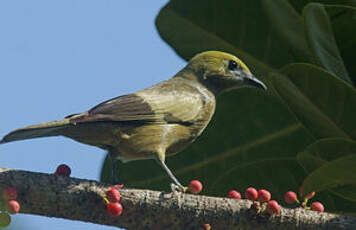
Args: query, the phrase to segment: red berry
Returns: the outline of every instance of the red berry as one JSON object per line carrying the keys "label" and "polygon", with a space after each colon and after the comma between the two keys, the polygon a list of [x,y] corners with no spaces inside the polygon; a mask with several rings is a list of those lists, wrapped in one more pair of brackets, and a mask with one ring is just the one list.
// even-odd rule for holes
{"label": "red berry", "polygon": [[106,192],[107,200],[108,198],[109,202],[114,202],[112,203],[119,202],[121,197],[119,191],[113,187],[110,187],[108,191]]}
{"label": "red berry", "polygon": [[271,199],[271,195],[270,192],[264,189],[262,189],[258,191],[258,200],[261,202],[266,202],[270,200]]}
{"label": "red berry", "polygon": [[311,192],[310,194],[306,195],[305,199],[310,199],[314,197],[315,196],[315,192]]}
{"label": "red berry", "polygon": [[311,210],[316,211],[322,212],[324,211],[324,207],[322,203],[318,202],[313,202],[311,205]]}
{"label": "red berry", "polygon": [[292,191],[288,191],[285,195],[284,198],[285,202],[289,204],[293,204],[293,203],[297,202],[297,197],[296,193]]}
{"label": "red berry", "polygon": [[210,224],[204,224],[203,227],[204,230],[211,230],[211,228]]}
{"label": "red berry", "polygon": [[273,200],[269,200],[271,201],[268,201],[266,208],[267,211],[271,214],[276,214],[280,213],[280,207],[277,201]]}
{"label": "red berry", "polygon": [[20,204],[15,200],[11,200],[7,202],[6,207],[6,211],[7,211],[11,214],[15,214],[19,212],[20,210]]}
{"label": "red berry", "polygon": [[10,224],[11,220],[11,218],[9,214],[5,212],[1,212],[3,213],[0,213],[0,226],[2,227],[6,227]]}
{"label": "red berry", "polygon": [[56,170],[55,175],[64,176],[70,177],[68,176],[71,174],[71,170],[70,167],[65,164],[62,164],[58,166]]}
{"label": "red berry", "polygon": [[197,180],[192,180],[194,181],[191,181],[189,185],[189,190],[192,192],[190,193],[197,194],[201,192],[203,187],[201,182]]}
{"label": "red berry", "polygon": [[227,198],[236,199],[241,199],[241,194],[235,190],[232,190],[228,193]]}
{"label": "red berry", "polygon": [[245,198],[252,201],[256,200],[258,196],[258,193],[256,189],[252,187],[248,187],[250,188],[246,189],[245,194]]}
{"label": "red berry", "polygon": [[16,188],[12,187],[5,187],[3,191],[3,198],[6,200],[12,200],[16,199],[18,195],[17,192]]}
{"label": "red berry", "polygon": [[106,207],[107,207],[107,211],[109,215],[115,217],[113,216],[118,216],[122,214],[123,208],[121,204],[117,202],[114,203],[108,203]]}

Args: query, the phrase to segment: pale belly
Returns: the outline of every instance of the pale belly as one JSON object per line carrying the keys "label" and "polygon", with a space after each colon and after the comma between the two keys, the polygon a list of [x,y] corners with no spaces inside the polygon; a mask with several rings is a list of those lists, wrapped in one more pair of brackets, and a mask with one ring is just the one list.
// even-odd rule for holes
{"label": "pale belly", "polygon": [[155,124],[153,125],[147,125],[127,130],[118,130],[115,134],[118,141],[115,145],[113,145],[117,152],[117,158],[123,161],[127,161],[151,158],[155,157],[158,149],[166,149],[166,156],[171,155],[183,150],[186,147],[196,138],[191,128],[178,124],[169,124],[159,125]]}

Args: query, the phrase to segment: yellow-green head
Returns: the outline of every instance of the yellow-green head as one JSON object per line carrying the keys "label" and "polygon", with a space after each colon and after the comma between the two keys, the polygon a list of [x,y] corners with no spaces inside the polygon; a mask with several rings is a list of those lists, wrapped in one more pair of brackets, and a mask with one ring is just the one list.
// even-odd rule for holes
{"label": "yellow-green head", "polygon": [[227,90],[240,87],[246,85],[251,85],[263,89],[267,89],[263,82],[262,82],[255,77],[253,75],[248,68],[240,59],[233,55],[224,52],[216,51],[207,51],[198,54],[192,58],[188,64],[185,69],[186,71],[193,72],[199,82],[200,82],[212,91],[217,94]]}

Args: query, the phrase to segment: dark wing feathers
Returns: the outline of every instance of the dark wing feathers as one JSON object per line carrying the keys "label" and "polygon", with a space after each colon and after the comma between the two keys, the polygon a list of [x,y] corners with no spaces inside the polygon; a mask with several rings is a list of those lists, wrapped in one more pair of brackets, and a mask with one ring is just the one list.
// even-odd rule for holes
{"label": "dark wing feathers", "polygon": [[88,111],[89,115],[102,114],[107,114],[114,115],[112,114],[129,115],[151,115],[153,112],[149,104],[144,102],[144,100],[140,97],[134,94],[127,94],[129,95],[125,95],[114,98],[104,102],[94,107]]}
{"label": "dark wing feathers", "polygon": [[151,108],[149,104],[145,102],[142,98],[134,94],[128,94],[111,99],[99,104],[91,109],[86,113],[76,116],[74,115],[70,122],[73,123],[103,121],[141,121],[145,120],[149,121],[154,120],[154,112]]}
{"label": "dark wing feathers", "polygon": [[182,79],[173,78],[167,81],[160,83],[150,88],[135,93],[117,97],[104,102],[94,107],[88,111],[82,114],[76,115],[70,118],[71,123],[106,121],[122,122],[133,121],[160,123],[186,123],[188,124],[195,121],[199,115],[203,107],[203,96],[199,90],[195,86],[188,84]]}

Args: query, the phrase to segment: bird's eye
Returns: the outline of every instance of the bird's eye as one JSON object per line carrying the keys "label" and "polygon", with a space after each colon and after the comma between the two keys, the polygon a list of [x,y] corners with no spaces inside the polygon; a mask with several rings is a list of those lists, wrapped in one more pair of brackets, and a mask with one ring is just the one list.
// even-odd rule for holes
{"label": "bird's eye", "polygon": [[231,70],[236,70],[238,67],[239,66],[237,62],[233,60],[230,60],[228,64],[228,69]]}

